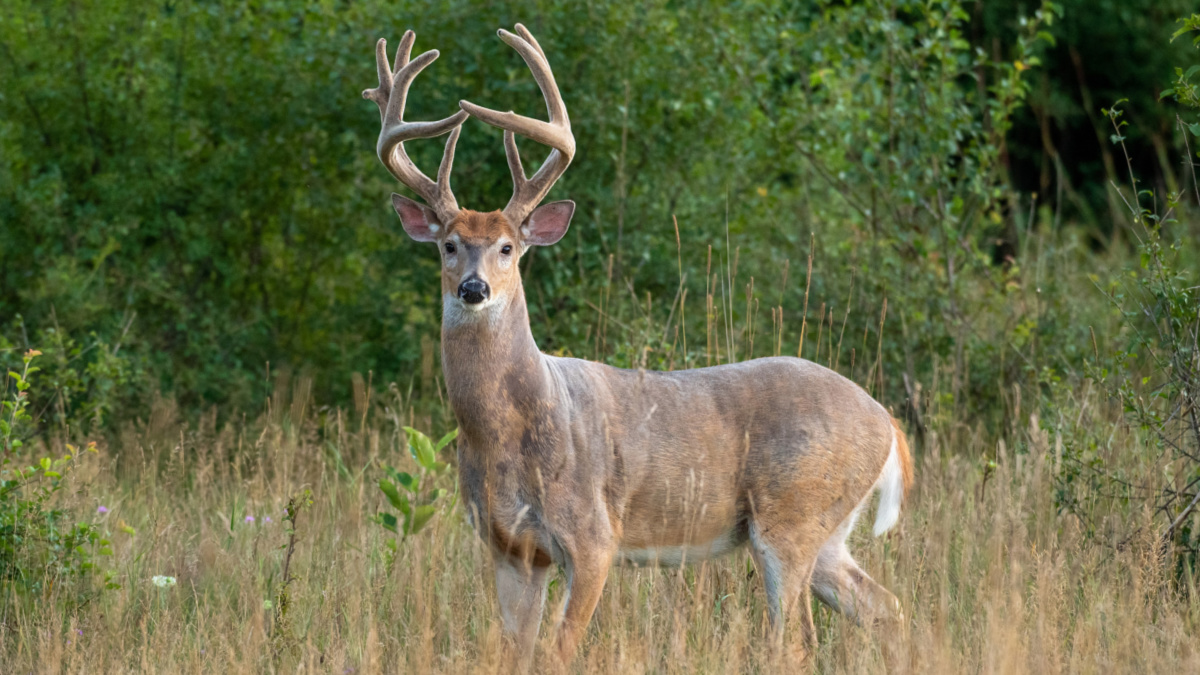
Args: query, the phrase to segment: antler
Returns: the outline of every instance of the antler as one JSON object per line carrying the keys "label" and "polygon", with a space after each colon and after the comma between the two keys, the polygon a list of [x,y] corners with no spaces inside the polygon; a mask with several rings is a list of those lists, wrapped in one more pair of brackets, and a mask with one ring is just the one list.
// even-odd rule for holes
{"label": "antler", "polygon": [[[549,121],[545,122],[507,112],[499,112],[464,101],[460,102],[460,108],[488,124],[503,129],[505,149],[514,184],[513,195],[503,212],[510,222],[519,227],[546,195],[571,162],[575,151],[575,141],[571,131],[568,113],[543,50],[524,25],[516,24],[517,36],[502,29],[498,31],[499,37],[518,52],[528,65],[546,101]],[[552,148],[551,153],[532,178],[526,178],[517,147],[514,134],[519,134]]]}
{"label": "antler", "polygon": [[[415,32],[407,30],[396,53],[394,67],[389,70],[385,39],[380,39],[375,47],[379,82],[378,88],[364,90],[362,96],[378,104],[381,116],[381,130],[377,143],[377,156],[395,177],[422,197],[444,223],[449,224],[460,210],[452,193],[449,182],[453,163],[455,146],[468,113],[461,110],[444,119],[430,122],[404,122],[403,116],[408,90],[416,76],[439,56],[438,50],[427,51],[410,61],[411,50],[415,39]],[[416,167],[405,151],[403,144],[406,140],[437,137],[450,131],[435,183]]]}

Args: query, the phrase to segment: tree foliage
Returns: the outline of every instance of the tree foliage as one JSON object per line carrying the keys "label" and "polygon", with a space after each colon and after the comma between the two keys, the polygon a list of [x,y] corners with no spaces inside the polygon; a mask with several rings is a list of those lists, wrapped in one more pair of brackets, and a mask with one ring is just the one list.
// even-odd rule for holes
{"label": "tree foliage", "polygon": [[[348,373],[373,371],[376,381],[407,381],[423,361],[422,341],[437,331],[436,254],[405,239],[386,198],[397,186],[372,154],[379,117],[359,93],[374,83],[373,41],[417,30],[417,50],[440,49],[441,57],[415,84],[408,109],[413,120],[445,117],[461,99],[538,116],[541,97],[520,59],[493,36],[496,27],[526,22],[547,51],[570,109],[580,153],[555,193],[578,202],[573,231],[559,246],[532,254],[524,263],[535,330],[543,348],[635,366],[653,349],[657,365],[703,363],[705,322],[726,321],[725,354],[765,354],[767,341],[750,346],[752,305],[733,302],[751,275],[774,286],[760,303],[788,308],[776,343],[798,344],[802,327],[798,314],[810,284],[799,271],[815,232],[819,263],[839,273],[814,277],[811,293],[836,305],[846,333],[877,341],[883,298],[904,329],[880,342],[880,355],[915,378],[940,358],[989,360],[997,347],[979,329],[981,313],[1005,299],[1012,254],[994,243],[1023,226],[1019,199],[1008,188],[1005,138],[1029,90],[1039,54],[1058,34],[1055,6],[975,10],[957,0],[844,2],[665,2],[412,3],[220,0],[147,3],[16,1],[0,11],[0,358],[12,363],[31,344],[42,348],[48,392],[37,404],[41,415],[78,426],[101,425],[161,391],[177,396],[184,406],[261,401],[270,370],[305,370],[316,377],[324,400],[349,398]],[[481,210],[501,207],[510,191],[499,132],[470,120],[459,144],[454,181],[460,204]],[[668,335],[599,346],[596,306],[629,325],[666,308],[683,286],[690,297],[688,353]],[[441,143],[410,143],[418,165],[435,166]],[[997,368],[977,368],[961,386],[986,391]],[[707,294],[724,307],[716,320],[696,309]],[[978,275],[992,285],[963,291],[963,275]],[[647,294],[662,306],[641,312]]]}

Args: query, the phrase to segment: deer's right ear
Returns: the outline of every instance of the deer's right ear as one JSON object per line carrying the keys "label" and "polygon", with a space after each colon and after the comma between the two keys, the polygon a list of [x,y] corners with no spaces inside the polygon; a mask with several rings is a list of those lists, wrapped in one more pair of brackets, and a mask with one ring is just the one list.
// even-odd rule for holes
{"label": "deer's right ear", "polygon": [[402,222],[403,229],[414,240],[420,242],[435,242],[442,226],[436,214],[432,209],[409,198],[393,193],[392,200],[394,207]]}
{"label": "deer's right ear", "polygon": [[575,208],[575,202],[568,200],[554,202],[540,206],[533,211],[521,228],[521,233],[526,246],[548,246],[557,242],[565,235]]}

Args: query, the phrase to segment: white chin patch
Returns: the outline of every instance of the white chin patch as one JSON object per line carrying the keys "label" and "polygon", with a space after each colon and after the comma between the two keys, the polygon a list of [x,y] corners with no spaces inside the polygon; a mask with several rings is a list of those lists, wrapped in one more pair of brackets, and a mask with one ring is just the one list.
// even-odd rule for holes
{"label": "white chin patch", "polygon": [[469,304],[461,300],[456,294],[446,293],[443,297],[443,323],[448,326],[460,325],[481,320],[493,320],[498,316],[504,305],[504,296],[491,296],[481,303]]}

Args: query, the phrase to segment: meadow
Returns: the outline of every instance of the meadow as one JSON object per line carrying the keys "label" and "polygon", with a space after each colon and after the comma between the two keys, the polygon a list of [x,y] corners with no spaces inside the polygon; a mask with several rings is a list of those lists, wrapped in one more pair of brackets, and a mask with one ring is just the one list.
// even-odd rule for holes
{"label": "meadow", "polygon": [[[1196,16],[1184,0],[1023,2],[685,2],[393,3],[177,2],[154,6],[99,0],[0,6],[0,364],[8,373],[0,394],[0,673],[507,673],[490,551],[467,523],[457,488],[455,422],[442,377],[437,253],[408,241],[386,201],[396,186],[374,155],[378,115],[358,93],[375,82],[372,44],[416,28],[419,48],[444,52],[413,90],[412,119],[440,119],[463,97],[540,116],[541,93],[494,29],[525,20],[554,63],[580,152],[552,195],[578,203],[567,237],[520,261],[533,334],[543,351],[633,368],[676,370],[783,354],[817,361],[852,379],[893,412],[911,439],[917,476],[897,527],[877,539],[861,524],[849,546],[865,570],[901,600],[896,673],[1200,673],[1200,322],[1197,151]],[[692,567],[615,567],[571,671],[581,673],[765,673],[779,670],[763,645],[768,623],[762,583],[745,549]],[[464,206],[493,208],[509,196],[499,132],[468,121],[457,152],[455,186]],[[815,603],[817,673],[885,673],[880,637]],[[534,663],[544,666],[566,581],[555,575]],[[442,144],[412,142],[415,161],[433,167]]]}
{"label": "meadow", "polygon": [[[112,556],[97,559],[117,588],[103,591],[99,582],[46,583],[32,604],[8,594],[0,617],[0,641],[7,672],[504,672],[490,555],[450,496],[426,528],[400,541],[372,518],[390,507],[377,485],[385,464],[420,475],[403,426],[440,432],[453,427],[453,418],[438,400],[435,370],[428,379],[372,392],[359,377],[353,408],[318,407],[313,403],[318,381],[276,374],[265,410],[219,422],[215,408],[191,423],[167,397],[68,473],[70,502],[105,511],[94,519],[111,533]],[[1089,379],[1054,391],[1054,420],[1040,420],[1036,392],[1006,391],[1012,425],[1002,437],[939,408],[954,374],[946,370],[926,393],[924,443],[917,451],[917,480],[897,529],[876,540],[864,525],[852,538],[852,549],[870,574],[895,592],[903,604],[902,664],[908,672],[1052,673],[1187,672],[1200,665],[1195,639],[1200,611],[1189,567],[1182,578],[1160,547],[1153,513],[1136,501],[1096,497],[1066,514],[1055,497],[1070,445],[1099,438],[1104,459],[1130,483],[1156,484],[1169,468],[1141,449],[1145,442],[1110,395]],[[761,643],[766,627],[764,593],[746,551],[683,569],[618,567],[611,577],[573,672],[770,673]],[[879,672],[885,667],[876,637],[816,603],[819,644],[815,670],[824,673]],[[1044,250],[1060,292],[1080,291],[1089,255],[1067,241]],[[427,477],[453,495],[456,480],[452,468]],[[561,600],[562,578],[552,581],[550,608]],[[540,651],[549,645],[552,619],[544,621]],[[171,576],[177,583],[158,587],[155,576]],[[441,458],[453,462],[453,442]],[[866,387],[876,376],[859,371]]]}

